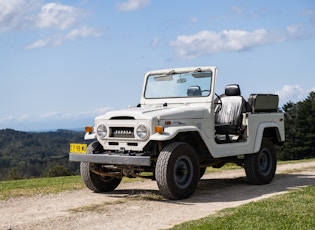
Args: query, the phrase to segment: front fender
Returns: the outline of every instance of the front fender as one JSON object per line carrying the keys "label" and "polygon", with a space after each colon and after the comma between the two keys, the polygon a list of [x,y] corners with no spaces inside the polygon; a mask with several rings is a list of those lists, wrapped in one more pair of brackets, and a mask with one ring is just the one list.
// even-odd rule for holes
{"label": "front fender", "polygon": [[185,132],[191,132],[195,131],[200,132],[200,130],[194,126],[177,126],[175,127],[167,127],[165,128],[163,133],[162,134],[158,133],[156,133],[150,136],[150,140],[157,141],[164,141],[173,139],[178,133]]}
{"label": "front fender", "polygon": [[96,139],[96,133],[89,133],[87,131],[84,137],[84,140],[91,140]]}

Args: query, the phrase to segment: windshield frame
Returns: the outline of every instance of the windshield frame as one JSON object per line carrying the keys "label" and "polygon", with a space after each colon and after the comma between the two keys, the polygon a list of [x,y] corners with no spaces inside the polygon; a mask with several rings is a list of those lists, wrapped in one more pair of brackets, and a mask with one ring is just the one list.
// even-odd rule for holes
{"label": "windshield frame", "polygon": [[143,97],[148,100],[163,99],[169,99],[190,98],[195,97],[202,98],[207,97],[211,94],[212,86],[213,70],[209,69],[201,71],[202,69],[198,68],[193,71],[180,71],[172,70],[168,72],[162,74],[157,72],[153,73],[147,75],[144,87],[143,93]]}

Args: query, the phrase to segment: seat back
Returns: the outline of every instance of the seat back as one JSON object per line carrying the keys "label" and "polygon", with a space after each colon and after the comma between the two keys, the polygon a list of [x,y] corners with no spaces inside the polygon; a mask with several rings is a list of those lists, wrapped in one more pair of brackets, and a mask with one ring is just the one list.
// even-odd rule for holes
{"label": "seat back", "polygon": [[225,94],[220,96],[222,103],[221,108],[215,115],[215,125],[217,134],[234,134],[239,135],[240,129],[241,131],[242,117],[243,113],[246,112],[246,105],[245,107],[246,102],[242,96],[239,86],[240,85],[235,84],[226,86],[225,90]]}
{"label": "seat back", "polygon": [[187,90],[187,96],[200,96],[202,95],[200,86],[190,86]]}

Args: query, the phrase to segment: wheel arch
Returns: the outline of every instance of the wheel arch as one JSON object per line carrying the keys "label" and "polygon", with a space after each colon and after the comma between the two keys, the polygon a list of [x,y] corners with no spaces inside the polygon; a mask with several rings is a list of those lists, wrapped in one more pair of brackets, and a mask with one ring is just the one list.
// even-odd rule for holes
{"label": "wheel arch", "polygon": [[158,147],[158,151],[156,152],[160,152],[163,148],[164,147],[173,142],[183,142],[188,144],[195,150],[201,164],[205,161],[209,161],[209,158],[213,159],[213,157],[210,152],[205,143],[199,131],[197,129],[195,130],[182,130],[176,133],[176,135],[169,139],[164,139],[154,140],[154,142],[156,142]]}
{"label": "wheel arch", "polygon": [[200,156],[211,155],[206,145],[199,132],[195,131],[191,131],[187,132],[180,132],[174,137],[173,141],[179,142],[183,142],[187,143],[193,147],[191,148],[194,148],[198,156]]}
{"label": "wheel arch", "polygon": [[284,142],[284,137],[282,137],[280,131],[280,127],[274,122],[268,122],[259,124],[257,129],[254,147],[254,153],[258,152],[261,146],[261,145],[263,138],[269,139],[274,145],[282,145]]}

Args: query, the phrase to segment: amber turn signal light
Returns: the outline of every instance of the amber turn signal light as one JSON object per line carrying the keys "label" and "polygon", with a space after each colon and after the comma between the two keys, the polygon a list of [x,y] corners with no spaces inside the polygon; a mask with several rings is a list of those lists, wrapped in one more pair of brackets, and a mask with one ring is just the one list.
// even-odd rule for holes
{"label": "amber turn signal light", "polygon": [[162,134],[164,130],[163,127],[164,126],[155,126],[155,132],[158,133]]}
{"label": "amber turn signal light", "polygon": [[85,128],[85,132],[90,133],[94,132],[93,131],[93,127],[91,126],[86,126]]}

